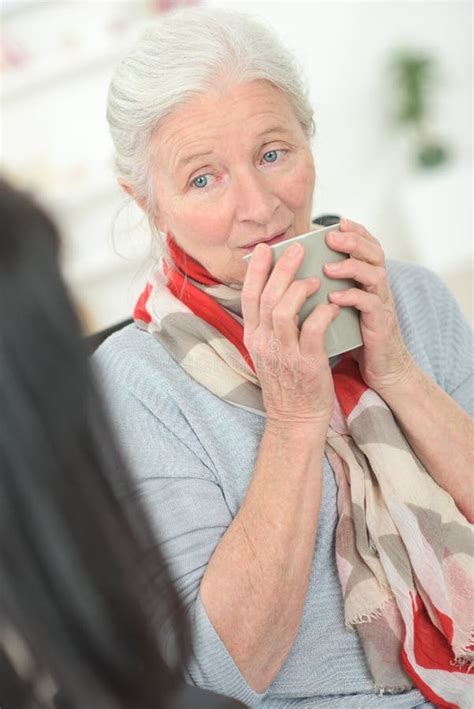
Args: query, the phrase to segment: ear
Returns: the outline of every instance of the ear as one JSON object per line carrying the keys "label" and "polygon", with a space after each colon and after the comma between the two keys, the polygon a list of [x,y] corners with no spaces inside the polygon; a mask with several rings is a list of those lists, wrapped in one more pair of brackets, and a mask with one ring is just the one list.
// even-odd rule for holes
{"label": "ear", "polygon": [[[126,182],[121,178],[117,178],[120,187],[130,195],[145,214],[147,213],[146,202],[145,198],[137,198],[136,194],[132,187]],[[160,212],[155,212],[155,221],[160,231],[164,234],[168,233],[168,228],[166,223]]]}
{"label": "ear", "polygon": [[142,211],[146,212],[146,202],[145,198],[138,198],[135,192],[131,186],[121,178],[117,178],[119,186],[131,196],[140,208]]}

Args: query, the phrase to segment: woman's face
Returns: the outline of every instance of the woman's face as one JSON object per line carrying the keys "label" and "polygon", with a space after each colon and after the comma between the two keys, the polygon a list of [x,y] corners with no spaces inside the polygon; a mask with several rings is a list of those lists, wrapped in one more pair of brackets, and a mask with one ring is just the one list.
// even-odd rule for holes
{"label": "woman's face", "polygon": [[269,82],[260,80],[234,86],[227,93],[211,92],[194,98],[164,119],[154,134],[152,142],[155,171],[155,188],[158,207],[157,222],[162,232],[171,235],[180,247],[200,263],[218,280],[231,284],[243,284],[248,263],[241,259],[249,250],[245,246],[285,232],[285,239],[311,230],[312,197],[315,179],[314,163],[309,143],[286,96]]}

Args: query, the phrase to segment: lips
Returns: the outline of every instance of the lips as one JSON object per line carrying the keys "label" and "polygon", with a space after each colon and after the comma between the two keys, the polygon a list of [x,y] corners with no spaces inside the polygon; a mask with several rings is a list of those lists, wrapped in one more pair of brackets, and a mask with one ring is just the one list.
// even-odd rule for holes
{"label": "lips", "polygon": [[261,243],[265,243],[270,246],[284,240],[288,231],[286,230],[283,232],[278,233],[272,236],[267,239],[264,238],[246,245],[246,246],[242,247],[249,250],[253,250],[257,244]]}

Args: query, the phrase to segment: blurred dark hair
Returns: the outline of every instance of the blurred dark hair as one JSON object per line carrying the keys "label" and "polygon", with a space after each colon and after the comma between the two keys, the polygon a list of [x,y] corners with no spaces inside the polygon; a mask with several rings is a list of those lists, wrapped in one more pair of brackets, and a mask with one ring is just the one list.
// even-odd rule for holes
{"label": "blurred dark hair", "polygon": [[[181,604],[141,502],[132,493],[132,484],[110,428],[89,364],[80,326],[58,268],[60,239],[55,225],[32,197],[15,189],[0,178],[0,706],[4,709],[26,709],[55,706],[67,709],[158,709],[181,681],[181,668],[190,650],[190,633]],[[159,631],[171,618],[174,631],[170,651]]]}

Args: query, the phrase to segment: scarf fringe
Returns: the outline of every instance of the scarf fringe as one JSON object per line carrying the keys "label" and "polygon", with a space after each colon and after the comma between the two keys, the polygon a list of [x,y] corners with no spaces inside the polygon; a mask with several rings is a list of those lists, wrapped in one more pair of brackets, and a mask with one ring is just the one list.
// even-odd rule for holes
{"label": "scarf fringe", "polygon": [[457,668],[462,669],[468,666],[467,673],[470,673],[474,668],[474,626],[470,632],[468,640],[465,646],[460,648],[455,654],[455,658],[450,661],[450,665]]}
{"label": "scarf fringe", "polygon": [[355,618],[346,623],[346,629],[354,630],[353,626],[356,625],[366,623],[383,617],[387,603],[394,600],[393,596],[390,596],[380,605],[377,608],[367,612],[358,614]]}
{"label": "scarf fringe", "polygon": [[459,669],[463,669],[467,665],[468,665],[467,669],[467,673],[470,673],[474,668],[474,656],[471,655],[470,657],[457,657],[450,661],[450,665]]}
{"label": "scarf fringe", "polygon": [[382,696],[387,694],[392,695],[401,694],[406,692],[411,691],[412,687],[409,688],[405,687],[382,687],[375,685],[375,691],[378,696]]}

